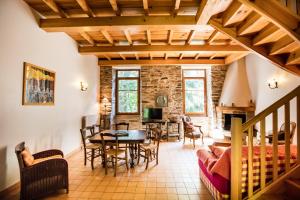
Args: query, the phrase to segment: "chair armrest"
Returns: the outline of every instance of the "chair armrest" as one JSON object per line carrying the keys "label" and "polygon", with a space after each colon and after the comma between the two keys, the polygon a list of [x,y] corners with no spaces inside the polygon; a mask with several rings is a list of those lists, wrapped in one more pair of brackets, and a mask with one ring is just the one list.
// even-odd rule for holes
{"label": "chair armrest", "polygon": [[50,149],[52,150],[48,150],[36,153],[37,154],[33,154],[33,156],[35,159],[49,157],[49,156],[60,155],[63,157],[64,157],[64,155],[62,151],[57,149]]}
{"label": "chair armrest", "polygon": [[68,175],[68,164],[66,160],[62,158],[53,158],[55,159],[51,159],[43,161],[28,167],[23,168],[21,175],[23,179],[22,180],[26,183],[43,179],[48,177],[52,177],[58,175],[65,174],[63,175]]}

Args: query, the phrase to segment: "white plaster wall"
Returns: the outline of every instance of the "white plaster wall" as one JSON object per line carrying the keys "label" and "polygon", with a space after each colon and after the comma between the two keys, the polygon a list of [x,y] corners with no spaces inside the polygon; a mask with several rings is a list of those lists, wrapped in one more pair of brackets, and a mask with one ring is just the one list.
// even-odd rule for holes
{"label": "white plaster wall", "polygon": [[[264,59],[253,54],[251,54],[246,57],[246,66],[249,83],[252,97],[255,101],[256,107],[256,114],[260,112],[269,106],[273,103],[281,98],[299,85],[300,85],[300,77],[287,72],[274,65],[270,62]],[[296,103],[295,99],[290,103],[291,115],[291,121],[296,121]],[[279,84],[279,89],[270,89],[268,86],[268,81],[274,79],[274,78],[278,80]],[[284,121],[284,112],[283,107],[279,109],[278,117],[279,127]],[[266,130],[272,130],[272,116],[268,116],[266,123]],[[294,142],[296,141],[296,137],[294,137]]]}
{"label": "white plaster wall", "polygon": [[[57,148],[63,150],[66,155],[80,146],[80,136],[79,129],[81,125],[81,116],[88,114],[94,114],[98,113],[98,108],[97,97],[99,86],[99,70],[97,66],[97,59],[93,56],[82,56],[78,54],[76,43],[64,33],[47,33],[38,27],[38,23],[32,12],[25,2],[18,0],[0,0],[0,45],[0,147],[0,191],[15,183],[19,180],[19,176],[17,160],[14,152],[14,148],[16,144],[22,141],[26,142],[32,152],[53,148]],[[22,85],[23,63],[24,61],[47,68],[56,72],[55,101],[55,106],[22,106]],[[87,92],[80,92],[80,81],[84,81],[88,83],[89,87]]]}

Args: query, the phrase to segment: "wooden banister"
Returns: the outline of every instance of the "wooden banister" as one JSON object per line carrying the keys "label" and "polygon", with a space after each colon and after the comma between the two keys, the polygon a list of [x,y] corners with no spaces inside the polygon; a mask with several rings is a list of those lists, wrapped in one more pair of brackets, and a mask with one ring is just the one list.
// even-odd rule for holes
{"label": "wooden banister", "polygon": [[[246,199],[254,199],[258,197],[276,182],[283,175],[292,170],[290,163],[290,142],[291,144],[290,135],[290,101],[295,98],[297,99],[297,106],[296,110],[297,114],[297,155],[300,155],[300,128],[299,129],[300,121],[300,84],[299,86],[248,121],[242,125],[241,119],[237,118],[232,118],[231,140],[232,138],[231,149],[231,199],[242,199],[242,153],[243,135],[247,132],[248,138],[246,142],[248,147],[248,172],[247,176],[248,180],[248,190]],[[284,174],[278,174],[278,143],[278,109],[284,105],[285,138],[285,170]],[[273,134],[272,138],[273,148],[272,154],[273,172],[273,177],[272,182],[266,183],[266,117],[272,114],[272,122]],[[254,141],[253,130],[257,123],[259,123],[260,131],[260,188],[254,188],[253,179],[253,155]],[[297,156],[297,165],[300,165],[300,156]]]}

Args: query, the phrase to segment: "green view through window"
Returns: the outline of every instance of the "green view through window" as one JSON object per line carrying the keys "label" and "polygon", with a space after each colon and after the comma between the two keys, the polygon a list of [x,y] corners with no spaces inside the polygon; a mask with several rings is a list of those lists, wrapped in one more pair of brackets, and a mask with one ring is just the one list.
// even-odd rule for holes
{"label": "green view through window", "polygon": [[205,70],[183,70],[183,82],[184,108],[184,112],[187,114],[206,115],[206,86],[205,88],[206,81]]}
{"label": "green view through window", "polygon": [[117,101],[117,109],[116,109],[118,114],[139,114],[139,70],[118,70],[117,73],[116,85],[117,85],[116,97]]}

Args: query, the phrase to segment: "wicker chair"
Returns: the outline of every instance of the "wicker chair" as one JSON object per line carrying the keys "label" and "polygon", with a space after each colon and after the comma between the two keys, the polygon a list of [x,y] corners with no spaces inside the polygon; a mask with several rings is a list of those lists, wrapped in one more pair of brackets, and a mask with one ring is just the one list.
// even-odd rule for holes
{"label": "wicker chair", "polygon": [[[15,152],[18,160],[20,173],[20,184],[21,188],[20,195],[20,199],[24,200],[29,199],[38,199],[46,196],[60,189],[66,189],[67,194],[69,190],[68,173],[68,164],[66,160],[61,158],[54,158],[37,163],[27,167],[24,162],[21,154],[25,147],[25,142],[22,142],[15,147]],[[33,154],[34,159],[38,159],[56,155],[61,155],[63,158],[63,152],[59,150],[54,149],[52,150],[48,150]]]}
{"label": "wicker chair", "polygon": [[[183,139],[184,137],[183,144],[185,143],[185,139],[186,137],[192,139],[193,141],[193,146],[195,149],[195,140],[202,138],[202,144],[204,144],[204,143],[203,139],[204,135],[201,129],[201,126],[197,125],[191,125],[191,121],[190,117],[186,116],[185,116],[182,118],[183,122],[184,134]],[[197,127],[199,130],[198,132],[196,129]]]}
{"label": "wicker chair", "polygon": [[158,128],[151,128],[152,136],[152,137],[149,142],[150,143],[146,143],[139,145],[138,152],[138,157],[137,164],[139,164],[140,158],[141,157],[142,157],[147,161],[146,164],[146,168],[144,169],[148,169],[148,167],[149,161],[156,160],[156,164],[158,164],[158,160],[159,146],[161,138],[162,130]]}

